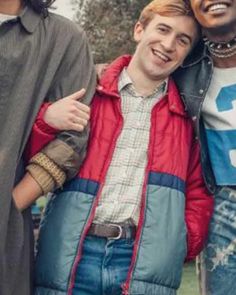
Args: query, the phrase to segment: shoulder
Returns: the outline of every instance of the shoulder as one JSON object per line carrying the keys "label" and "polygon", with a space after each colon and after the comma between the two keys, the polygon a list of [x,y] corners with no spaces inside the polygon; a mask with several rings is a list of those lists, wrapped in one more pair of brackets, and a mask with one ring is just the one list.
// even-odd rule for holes
{"label": "shoulder", "polygon": [[50,29],[56,34],[58,33],[61,35],[61,39],[63,36],[68,37],[74,37],[78,38],[79,37],[84,39],[85,37],[85,33],[83,29],[77,24],[68,19],[67,18],[57,14],[49,12],[48,16],[45,19],[45,25]]}

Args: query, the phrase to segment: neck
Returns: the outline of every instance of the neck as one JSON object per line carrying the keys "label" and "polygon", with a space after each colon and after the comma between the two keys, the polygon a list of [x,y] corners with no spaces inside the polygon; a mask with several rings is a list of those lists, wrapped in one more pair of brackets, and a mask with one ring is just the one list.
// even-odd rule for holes
{"label": "neck", "polygon": [[213,62],[214,62],[214,66],[215,66],[219,68],[229,68],[236,67],[236,53],[234,56],[227,58],[223,59],[212,56]]}
{"label": "neck", "polygon": [[143,72],[135,65],[135,61],[133,60],[132,59],[127,69],[127,71],[133,83],[135,89],[140,95],[145,96],[151,95],[157,87],[161,85],[164,81],[166,79],[154,80],[148,79],[144,72]]}
{"label": "neck", "polygon": [[4,14],[13,15],[17,15],[19,14],[22,7],[22,1],[20,0],[0,0],[0,13]]}
{"label": "neck", "polygon": [[[203,34],[206,36],[209,41],[212,41],[216,43],[225,43],[229,42],[235,38],[236,38],[236,25],[232,25],[231,29],[228,28],[228,30],[222,31],[218,29],[219,30],[203,30]],[[215,66],[219,68],[229,68],[236,67],[236,50],[235,52],[232,56],[221,58],[217,57],[212,54],[212,58]]]}
{"label": "neck", "polygon": [[219,33],[217,34],[210,31],[203,31],[203,35],[205,35],[208,39],[209,40],[215,42],[227,42],[233,39],[236,35],[236,29],[226,33],[222,34],[224,33]]}

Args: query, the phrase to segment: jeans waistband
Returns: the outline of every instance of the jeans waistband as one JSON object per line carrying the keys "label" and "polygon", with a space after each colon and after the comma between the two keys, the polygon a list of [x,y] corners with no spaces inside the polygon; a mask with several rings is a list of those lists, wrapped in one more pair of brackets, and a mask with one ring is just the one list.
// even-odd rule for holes
{"label": "jeans waistband", "polygon": [[136,234],[136,228],[135,226],[116,224],[99,224],[93,223],[90,228],[88,232],[88,235],[92,236],[103,237],[105,238],[117,240],[118,239],[134,239]]}

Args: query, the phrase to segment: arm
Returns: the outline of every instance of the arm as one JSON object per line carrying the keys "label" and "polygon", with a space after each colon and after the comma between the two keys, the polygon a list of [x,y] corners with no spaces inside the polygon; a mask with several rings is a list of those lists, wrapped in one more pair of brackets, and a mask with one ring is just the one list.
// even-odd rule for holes
{"label": "arm", "polygon": [[85,93],[85,89],[81,89],[83,90],[78,91],[73,94],[59,100],[53,103],[44,103],[41,107],[34,124],[25,150],[25,158],[28,163],[30,159],[44,148],[48,144],[56,138],[60,131],[69,130],[73,130],[78,132],[82,132],[87,125],[90,118],[90,108],[77,100],[82,98]]}
{"label": "arm", "polygon": [[[75,93],[52,104],[48,103],[43,104],[38,114],[31,133],[26,150],[25,155],[26,160],[31,163],[26,167],[28,171],[20,183],[13,189],[13,194],[15,202],[19,210],[24,210],[36,200],[40,196],[50,191],[52,186],[55,186],[55,179],[57,179],[59,185],[65,181],[65,174],[61,171],[56,169],[59,167],[54,167],[54,171],[58,173],[52,177],[40,164],[39,160],[48,162],[48,159],[45,154],[39,152],[49,143],[50,143],[61,130],[71,130],[82,131],[87,125],[89,118],[90,108],[76,100],[84,96],[85,90],[82,90]],[[49,163],[51,167],[55,163]],[[37,177],[32,177],[31,173]],[[36,154],[36,163],[34,160]]]}
{"label": "arm", "polygon": [[[27,187],[31,186],[35,188],[34,190],[29,189],[31,196],[26,198],[24,205],[17,206],[22,210],[40,195],[53,190],[63,185],[64,181],[71,178],[76,175],[84,156],[88,137],[88,126],[82,132],[74,131],[64,131],[58,134],[54,130],[50,135],[42,134],[41,135],[48,137],[38,145],[28,148],[28,156],[38,152],[33,158],[27,167],[28,172],[26,181]],[[96,80],[95,70],[91,54],[84,32],[78,29],[78,32],[74,33],[65,55],[55,76],[47,96],[51,101],[58,97],[64,97],[82,88],[87,89],[83,98],[82,103],[89,105],[95,90]],[[13,192],[13,194],[16,204],[22,204],[21,199],[24,198],[24,185],[17,186]],[[45,133],[48,133],[50,128],[46,128]],[[32,141],[37,142],[37,137]],[[51,139],[55,139],[48,144],[47,144]],[[39,186],[36,190],[35,184]],[[39,152],[40,148],[44,148]]]}
{"label": "arm", "polygon": [[39,112],[37,116],[31,131],[31,133],[26,146],[24,153],[24,158],[27,164],[31,158],[36,154],[42,150],[45,146],[56,138],[56,135],[61,131],[55,127],[53,127],[45,121],[44,117],[51,105],[51,103],[44,103],[41,107]]}
{"label": "arm", "polygon": [[187,228],[187,239],[188,249],[187,256],[186,260],[190,260],[196,257],[204,247],[204,243],[207,237],[209,223],[212,215],[213,209],[213,198],[208,192],[206,188],[203,180],[201,167],[200,160],[200,154],[198,141],[194,140],[190,157],[187,181],[186,196],[186,202],[185,217]]}
{"label": "arm", "polygon": [[[90,51],[85,34],[81,33],[79,43],[77,39],[72,41],[66,53],[66,58],[63,58],[61,66],[56,75],[52,86],[48,94],[48,98],[63,97],[79,89],[85,88],[86,92],[81,102],[89,106],[95,91],[96,79],[95,67],[94,67]],[[64,131],[57,135],[56,139],[41,151],[46,155],[64,171],[66,175],[66,179],[71,179],[76,175],[85,155],[89,129],[87,126],[82,132],[70,131]],[[57,157],[58,154],[63,155],[62,157]],[[76,54],[72,54],[76,51]]]}
{"label": "arm", "polygon": [[[72,31],[72,36],[70,42],[52,83],[47,95],[47,98],[52,101],[59,97],[65,97],[83,88],[87,90],[81,102],[89,106],[95,91],[96,81],[96,75],[92,57],[85,33],[76,26],[72,26],[68,32]],[[70,179],[76,175],[81,164],[85,153],[89,129],[87,126],[82,132],[70,131],[64,131],[58,134],[55,140],[45,147],[42,152],[61,169],[65,172],[67,179]]]}

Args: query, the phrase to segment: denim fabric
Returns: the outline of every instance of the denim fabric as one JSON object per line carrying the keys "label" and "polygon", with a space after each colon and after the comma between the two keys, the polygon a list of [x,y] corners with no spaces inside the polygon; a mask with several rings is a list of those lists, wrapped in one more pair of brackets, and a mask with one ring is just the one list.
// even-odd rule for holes
{"label": "denim fabric", "polygon": [[201,161],[203,169],[203,176],[209,191],[215,194],[217,189],[214,176],[212,170],[207,148],[205,136],[205,132],[203,126],[201,116],[201,112],[202,104],[204,100],[210,84],[213,72],[213,61],[204,43],[201,39],[191,53],[185,60],[183,66],[178,68],[172,75],[176,83],[180,93],[182,99],[185,105],[188,115],[192,118],[195,131],[197,136],[200,140],[201,146]]}
{"label": "denim fabric", "polygon": [[104,238],[100,238],[87,236],[83,245],[83,252],[82,257],[77,269],[74,287],[72,295],[121,295],[122,291],[121,288],[121,284],[124,283],[127,277],[132,255],[134,241],[129,239],[111,240]]}
{"label": "denim fabric", "polygon": [[221,189],[215,198],[215,208],[209,230],[209,235],[206,247],[203,253],[201,263],[201,280],[202,294],[207,295],[231,295],[236,294],[236,191],[226,187]]}

